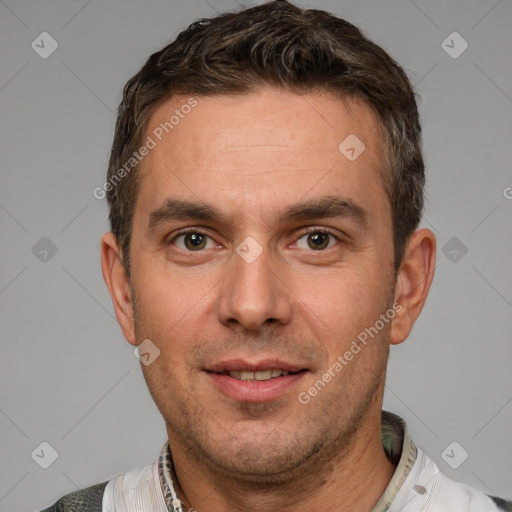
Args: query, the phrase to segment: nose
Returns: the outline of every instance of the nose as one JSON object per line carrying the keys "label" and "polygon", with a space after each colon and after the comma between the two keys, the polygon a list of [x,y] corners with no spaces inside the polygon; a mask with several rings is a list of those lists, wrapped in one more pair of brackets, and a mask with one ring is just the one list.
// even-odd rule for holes
{"label": "nose", "polygon": [[276,264],[272,269],[268,251],[264,250],[254,261],[246,260],[237,253],[233,255],[232,267],[222,280],[218,308],[219,321],[226,326],[240,325],[249,330],[256,331],[262,329],[264,325],[272,323],[279,324],[286,324],[290,321],[292,313],[291,300],[291,293],[285,283],[285,276],[280,276]]}

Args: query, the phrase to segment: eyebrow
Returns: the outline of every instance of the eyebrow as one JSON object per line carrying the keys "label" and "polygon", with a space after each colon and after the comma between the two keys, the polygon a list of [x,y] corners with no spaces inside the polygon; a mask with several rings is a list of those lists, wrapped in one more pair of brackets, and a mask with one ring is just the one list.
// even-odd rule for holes
{"label": "eyebrow", "polygon": [[[279,223],[327,218],[345,218],[354,221],[362,227],[366,227],[368,223],[368,214],[365,209],[350,199],[336,196],[326,196],[294,204],[281,213],[277,218]],[[228,224],[228,218],[221,210],[214,206],[203,202],[195,202],[170,198],[165,201],[164,205],[151,213],[149,219],[149,230],[153,230],[160,224],[174,220],[197,220]]]}

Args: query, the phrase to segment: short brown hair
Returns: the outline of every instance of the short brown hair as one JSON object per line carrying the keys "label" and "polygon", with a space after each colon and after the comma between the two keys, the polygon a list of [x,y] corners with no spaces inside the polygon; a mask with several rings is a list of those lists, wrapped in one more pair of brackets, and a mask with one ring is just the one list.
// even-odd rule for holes
{"label": "short brown hair", "polygon": [[[327,91],[339,96],[360,98],[376,112],[380,121],[385,160],[381,174],[392,212],[395,271],[399,268],[408,238],[418,226],[423,209],[424,169],[420,140],[421,128],[413,89],[403,69],[381,48],[366,38],[359,29],[350,23],[324,11],[312,9],[301,9],[283,0],[276,0],[256,7],[195,22],[177,36],[176,40],[152,55],[138,73],[127,82],[119,108],[107,178],[110,183],[142,143],[150,117],[158,105],[177,94],[202,96],[249,93],[264,85],[277,86],[296,93]],[[130,275],[129,251],[132,223],[140,179],[137,166],[107,190],[111,228],[120,246],[124,266]]]}

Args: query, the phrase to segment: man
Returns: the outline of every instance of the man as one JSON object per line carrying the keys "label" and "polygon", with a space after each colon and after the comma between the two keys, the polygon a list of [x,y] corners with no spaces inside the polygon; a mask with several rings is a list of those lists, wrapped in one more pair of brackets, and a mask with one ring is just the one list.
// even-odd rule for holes
{"label": "man", "polygon": [[111,231],[102,238],[102,269],[126,341],[138,347],[147,386],[166,423],[168,438],[155,464],[61,498],[50,510],[247,512],[260,511],[427,511],[431,512],[512,510],[512,504],[446,478],[410,438],[402,419],[381,410],[389,346],[406,340],[423,307],[433,278],[436,242],[431,230],[417,229],[423,206],[424,168],[420,144],[420,128],[414,94],[405,73],[388,55],[347,22],[318,10],[303,10],[280,0],[193,24],[171,44],[155,54],[126,85],[116,127],[107,180],[103,189],[109,202]]}

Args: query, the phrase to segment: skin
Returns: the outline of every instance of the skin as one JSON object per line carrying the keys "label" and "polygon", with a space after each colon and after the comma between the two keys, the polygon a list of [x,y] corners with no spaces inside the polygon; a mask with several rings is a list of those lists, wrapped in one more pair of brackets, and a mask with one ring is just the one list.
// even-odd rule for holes
{"label": "skin", "polygon": [[[200,97],[196,108],[142,160],[142,178],[133,221],[130,280],[125,273],[118,244],[110,232],[102,237],[102,268],[124,336],[134,346],[149,338],[161,352],[149,366],[141,365],[149,389],[164,418],[176,469],[177,492],[187,507],[201,512],[254,511],[369,511],[383,493],[395,469],[385,455],[380,438],[380,418],[389,346],[405,341],[422,309],[432,281],[435,261],[435,238],[431,231],[421,228],[410,237],[398,275],[394,274],[391,211],[379,174],[383,159],[378,120],[372,110],[358,99],[342,99],[320,92],[299,95],[269,87],[246,95]],[[271,401],[247,401],[226,396],[212,381],[205,367],[226,359],[261,360],[274,357],[306,369],[295,382]],[[327,196],[345,198],[365,210],[366,224],[350,216],[280,222],[277,218],[288,206]],[[395,304],[401,304],[393,319],[306,405],[297,400],[300,392],[307,391],[350,347],[353,340]],[[208,203],[224,212],[226,222],[166,219],[150,229],[150,214],[163,206],[168,198]],[[176,96],[156,108],[148,127],[148,135],[188,99]],[[367,148],[353,163],[337,147],[349,134],[356,134]],[[263,251],[249,264],[235,250],[250,235]],[[185,228],[208,235],[199,250],[177,231]],[[317,245],[310,243],[318,229],[328,229],[332,235],[317,235]]]}

